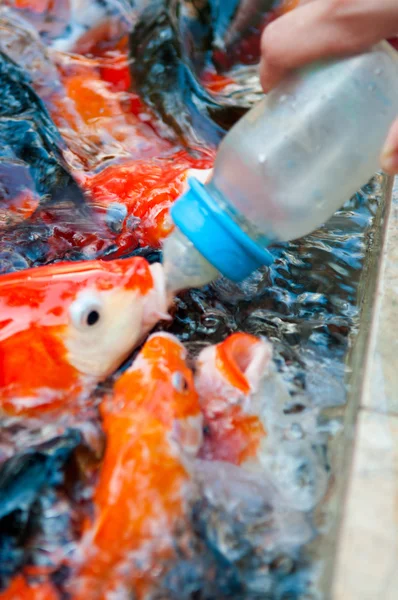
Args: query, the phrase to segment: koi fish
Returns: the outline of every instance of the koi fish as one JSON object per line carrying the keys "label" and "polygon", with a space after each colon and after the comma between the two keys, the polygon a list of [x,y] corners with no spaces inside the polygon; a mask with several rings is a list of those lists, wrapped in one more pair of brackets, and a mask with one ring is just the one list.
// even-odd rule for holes
{"label": "koi fish", "polygon": [[[28,267],[65,256],[64,248],[51,248],[49,241],[54,225],[72,229],[81,242],[91,236],[94,228],[93,216],[90,212],[83,193],[70,171],[64,156],[69,154],[67,148],[43,103],[43,98],[48,99],[51,85],[59,92],[54,67],[34,30],[15,13],[5,7],[0,8],[0,79],[1,83],[0,138],[1,143],[0,158],[0,227],[2,231],[0,250],[0,272],[15,270],[21,263]],[[100,223],[94,226],[100,237]],[[13,259],[4,261],[4,253]],[[66,250],[70,249],[70,245],[66,244]]]}
{"label": "koi fish", "polygon": [[231,5],[231,17],[229,21],[223,20],[224,25],[214,38],[213,47],[213,60],[219,70],[228,69],[237,63],[248,64],[257,64],[259,60],[261,36],[262,32],[267,25],[278,17],[291,10],[298,4],[300,0],[235,0]]}
{"label": "koi fish", "polygon": [[176,534],[184,525],[190,494],[190,461],[196,454],[201,443],[202,423],[200,408],[192,374],[185,361],[187,352],[179,341],[167,333],[156,333],[149,338],[132,366],[116,381],[112,397],[101,405],[104,429],[107,437],[107,446],[98,484],[94,495],[95,517],[84,536],[81,549],[82,563],[77,573],[76,586],[72,591],[74,600],[86,599],[95,600],[110,598],[113,592],[125,598],[133,588],[135,599],[145,598],[165,570],[168,561],[175,559],[177,550]]}
{"label": "koi fish", "polygon": [[[37,225],[31,235],[43,239],[44,260],[34,260],[24,266],[67,258],[70,254],[86,259],[98,258],[113,241],[120,248],[111,256],[116,257],[132,251],[139,245],[158,247],[163,237],[169,233],[171,225],[168,215],[168,206],[182,191],[182,184],[190,167],[202,168],[211,166],[213,159],[212,153],[204,153],[203,159],[194,159],[184,152],[170,154],[171,146],[155,134],[149,123],[141,120],[146,109],[137,96],[127,91],[130,85],[126,49],[119,54],[114,52],[100,59],[72,56],[56,55],[59,73],[33,27],[28,26],[17,14],[3,7],[0,11],[1,49],[29,71],[34,89],[40,95],[68,146],[67,159],[81,185],[93,198],[92,210],[109,226],[100,232],[98,227],[87,230],[84,223],[77,233],[72,224],[59,219],[54,222],[40,211],[40,219],[30,220],[30,224]],[[4,215],[0,212],[0,225],[27,218],[36,210],[41,197],[25,194],[26,188],[34,190],[35,186],[28,172],[20,172],[18,177],[3,164],[0,174],[10,195]],[[7,252],[18,242],[19,254],[9,265],[3,263],[3,271],[13,270],[15,263],[33,255],[28,246],[31,242],[25,230],[18,230],[5,245]],[[99,165],[110,156],[128,155],[134,159],[108,167],[90,177],[81,168]],[[161,156],[166,152],[168,156],[161,160],[150,157]]]}
{"label": "koi fish", "polygon": [[166,318],[167,304],[163,271],[159,264],[150,266],[142,257],[115,261],[92,261],[51,265],[2,276],[0,280],[0,367],[1,411],[10,414],[28,414],[55,408],[71,398],[85,396],[101,381],[114,371],[159,319]]}
{"label": "koi fish", "polygon": [[151,110],[170,127],[171,132],[186,146],[207,146],[216,147],[226,132],[247,110],[248,106],[241,106],[226,96],[222,102],[206,90],[198,76],[201,65],[198,69],[194,59],[199,56],[203,59],[209,49],[212,27],[212,17],[208,2],[201,3],[201,8],[197,10],[196,3],[185,0],[152,0],[141,10],[130,37],[130,64],[133,87]]}
{"label": "koi fish", "polygon": [[88,153],[87,141],[81,137],[77,140],[77,134],[73,135],[75,130],[82,132],[82,126],[79,117],[66,93],[53,58],[34,26],[22,17],[25,11],[17,10],[11,10],[5,6],[0,6],[0,50],[16,63],[29,75],[30,84],[36,93],[44,103],[66,144],[63,143],[62,152],[70,168],[76,168],[81,167],[80,155],[83,148]]}
{"label": "koi fish", "polygon": [[135,158],[152,157],[170,150],[170,144],[156,135],[150,123],[145,121],[145,108],[140,104],[135,107],[138,97],[125,91],[115,90],[113,84],[102,77],[102,60],[91,57],[60,55],[55,56],[65,96],[54,95],[48,104],[51,115],[75,153],[80,157],[84,165],[93,169],[108,159],[117,156]]}
{"label": "koi fish", "polygon": [[286,504],[305,511],[312,509],[324,494],[327,486],[327,474],[319,452],[306,437],[306,429],[315,427],[312,418],[286,414],[284,410],[290,401],[290,395],[284,382],[273,365],[271,345],[266,341],[244,333],[237,333],[215,346],[205,348],[197,358],[195,384],[200,397],[206,432],[200,454],[201,458],[208,461],[224,461],[239,466],[257,475],[260,479],[266,475],[273,480]]}
{"label": "koi fish", "polygon": [[[291,557],[293,563],[299,547],[314,538],[314,530],[307,514],[292,502],[288,504],[283,486],[267,460],[275,445],[282,442],[274,435],[274,422],[270,417],[269,403],[284,403],[286,389],[279,389],[279,382],[273,370],[271,345],[266,341],[244,333],[235,333],[221,343],[203,350],[196,361],[195,381],[204,417],[204,440],[195,465],[195,476],[201,487],[196,512],[198,520],[196,527],[208,548],[209,560],[215,570],[218,565],[225,577],[232,572],[234,576],[229,592],[214,593],[213,597],[253,597],[266,593],[273,597],[282,597],[286,590],[272,567],[273,561],[282,555]],[[294,499],[301,495],[299,490]],[[224,585],[229,583],[221,578]]]}
{"label": "koi fish", "polygon": [[173,227],[169,214],[170,205],[186,190],[187,178],[192,175],[204,181],[209,176],[212,163],[211,154],[200,159],[193,159],[184,152],[180,152],[168,159],[160,160],[125,162],[119,165],[111,165],[91,178],[87,178],[82,184],[88,192],[92,200],[94,207],[106,210],[106,223],[116,235],[115,241],[118,247],[118,252],[134,249],[137,245],[159,248],[163,239],[168,236]]}
{"label": "koi fish", "polygon": [[[96,56],[84,57],[80,53],[71,55],[49,51],[33,26],[22,18],[20,12],[0,6],[0,50],[21,67],[29,77],[29,83],[45,105],[66,144],[57,142],[70,168],[76,170],[95,167],[104,160],[118,156],[141,158],[145,156],[155,156],[171,149],[170,144],[156,135],[151,124],[144,122],[145,108],[136,94],[130,93],[130,79],[127,61],[127,46],[123,52],[114,48],[109,56]],[[113,25],[120,30],[120,22]],[[120,87],[120,78],[126,82]]]}
{"label": "koi fish", "polygon": [[246,333],[237,333],[230,336],[220,344],[205,348],[197,358],[195,382],[200,397],[206,432],[200,453],[201,459],[212,460],[224,460],[238,466],[256,456],[261,441],[267,434],[267,430],[261,420],[260,416],[250,411],[249,402],[250,395],[258,389],[262,373],[267,369],[272,356],[271,345]]}
{"label": "koi fish", "polygon": [[[256,64],[259,60],[261,32],[267,23],[294,4],[296,0],[222,0],[152,0],[143,4],[135,20],[130,37],[130,65],[133,87],[151,110],[168,125],[179,141],[188,147],[202,145],[216,147],[229,129],[251,106],[251,102],[244,94],[239,96],[228,92],[213,94],[200,78],[208,67],[229,68],[238,63]],[[125,0],[126,4],[134,5],[133,0]]]}
{"label": "koi fish", "polygon": [[[13,170],[15,174],[14,180],[20,180],[35,186],[30,191],[39,195],[43,201],[54,200],[72,202],[78,206],[84,206],[85,202],[83,194],[68,170],[62,154],[65,145],[41,100],[32,88],[30,77],[0,49],[0,139],[1,143],[0,156],[2,164]],[[0,200],[3,194],[0,189]]]}
{"label": "koi fish", "polygon": [[[10,578],[22,570],[25,576],[36,581],[44,576],[46,580],[61,567],[75,542],[76,531],[72,524],[72,517],[76,521],[76,511],[72,510],[70,498],[61,489],[65,484],[70,468],[83,452],[89,451],[79,431],[70,429],[49,439],[44,439],[47,435],[47,431],[57,427],[55,423],[48,424],[43,428],[42,422],[36,425],[36,432],[25,427],[26,422],[18,424],[19,434],[13,439],[16,423],[9,420],[9,428],[2,421],[2,447],[8,436],[9,446],[14,445],[14,452],[7,458],[0,456],[0,537],[2,541],[0,545],[0,589],[5,589],[13,598],[26,597],[9,593]],[[26,591],[27,597],[36,597],[34,593],[40,594],[41,586],[34,586],[35,593]],[[34,441],[35,437],[41,438],[38,443]],[[28,528],[23,525],[29,522]]]}
{"label": "koi fish", "polygon": [[23,575],[17,575],[3,592],[0,592],[0,600],[59,600],[59,596],[50,582],[46,581],[43,583],[34,583],[30,584]]}

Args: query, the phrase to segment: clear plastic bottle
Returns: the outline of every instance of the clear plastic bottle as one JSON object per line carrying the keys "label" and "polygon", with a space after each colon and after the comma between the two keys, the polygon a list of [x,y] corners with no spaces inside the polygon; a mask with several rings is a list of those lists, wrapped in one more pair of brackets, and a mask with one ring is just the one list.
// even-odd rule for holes
{"label": "clear plastic bottle", "polygon": [[232,128],[221,144],[216,159],[212,178],[205,186],[191,179],[189,191],[174,204],[171,214],[177,228],[164,245],[164,260],[169,279],[169,287],[174,290],[204,284],[215,278],[218,272],[235,281],[240,281],[261,265],[272,263],[272,256],[265,248],[270,244],[302,237],[321,225],[377,172],[380,152],[389,128],[398,114],[398,53],[385,41],[366,53],[342,60],[318,64],[294,73],[268,95]]}

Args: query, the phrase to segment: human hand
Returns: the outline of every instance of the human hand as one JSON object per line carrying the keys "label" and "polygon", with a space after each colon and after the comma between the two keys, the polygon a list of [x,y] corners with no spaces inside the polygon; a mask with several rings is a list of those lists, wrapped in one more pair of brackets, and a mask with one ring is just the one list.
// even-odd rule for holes
{"label": "human hand", "polygon": [[[262,37],[260,75],[263,88],[266,93],[278,84],[290,70],[301,67],[319,59],[348,56],[364,51],[381,40],[394,37],[398,32],[398,0],[302,0],[297,8],[277,19],[265,29]],[[398,119],[391,129],[381,156],[381,163],[383,170],[390,174],[398,174]]]}

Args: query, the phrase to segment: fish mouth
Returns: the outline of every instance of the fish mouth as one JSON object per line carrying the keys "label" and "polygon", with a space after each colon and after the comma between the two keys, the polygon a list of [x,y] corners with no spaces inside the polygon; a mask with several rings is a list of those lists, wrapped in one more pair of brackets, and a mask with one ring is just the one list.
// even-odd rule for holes
{"label": "fish mouth", "polygon": [[148,332],[159,320],[171,320],[171,317],[168,312],[173,300],[167,292],[166,285],[166,279],[164,269],[162,265],[158,263],[150,265],[150,270],[153,280],[153,287],[146,298],[144,299],[143,320],[143,326]]}
{"label": "fish mouth", "polygon": [[235,333],[216,346],[211,346],[202,350],[196,361],[195,384],[199,395],[203,398],[216,397],[231,404],[241,401],[242,397],[248,397],[258,392],[271,367],[272,359],[272,347],[266,340],[243,333]]}
{"label": "fish mouth", "polygon": [[209,182],[212,177],[214,169],[213,168],[207,169],[194,169],[192,168],[187,170],[183,184],[183,193],[187,192],[189,188],[188,180],[191,178],[194,178],[204,185]]}
{"label": "fish mouth", "polygon": [[270,344],[265,341],[246,334],[238,333],[231,336],[217,347],[217,362],[230,382],[236,387],[247,393],[257,391],[262,378],[268,370],[272,357],[272,348]]}

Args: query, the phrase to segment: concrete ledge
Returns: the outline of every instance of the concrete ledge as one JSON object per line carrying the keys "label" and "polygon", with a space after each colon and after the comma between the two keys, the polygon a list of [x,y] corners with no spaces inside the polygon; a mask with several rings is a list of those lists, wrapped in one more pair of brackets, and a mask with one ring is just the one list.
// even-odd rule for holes
{"label": "concrete ledge", "polygon": [[394,186],[390,185],[385,214],[385,226],[377,279],[370,324],[370,331],[363,365],[355,365],[361,372],[362,385],[357,389],[357,398],[351,398],[357,410],[354,422],[353,458],[349,470],[342,508],[341,526],[339,532],[331,597],[335,600],[398,600],[398,180]]}
{"label": "concrete ledge", "polygon": [[342,529],[338,547],[337,566],[333,598],[337,600],[397,600],[398,594],[398,417],[361,409],[358,421],[355,452]]}

